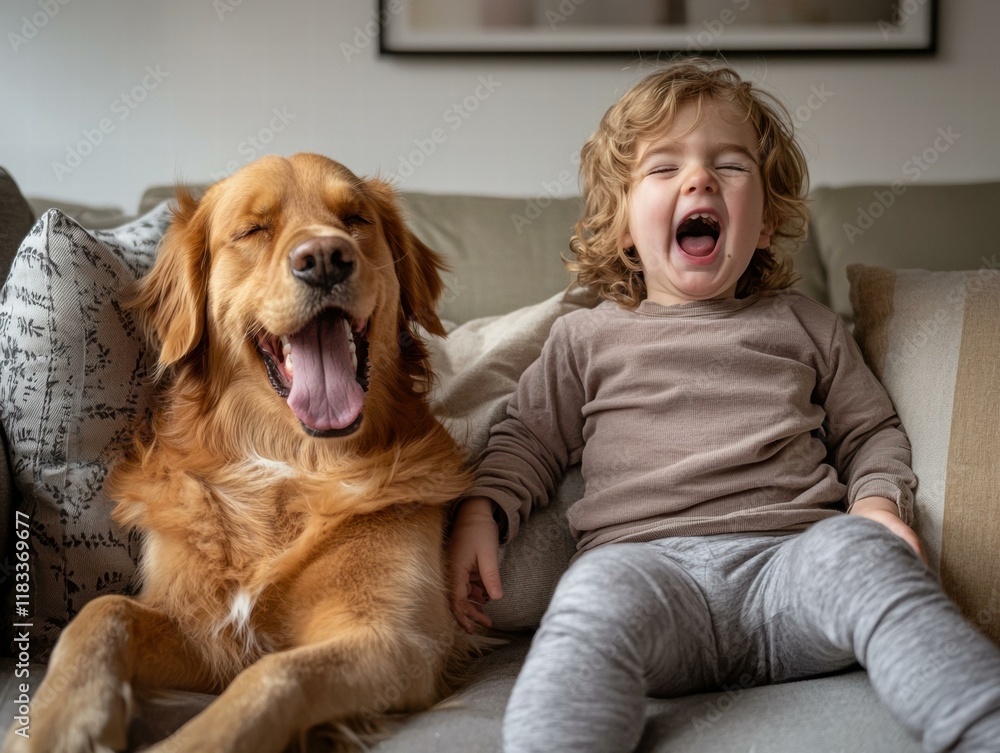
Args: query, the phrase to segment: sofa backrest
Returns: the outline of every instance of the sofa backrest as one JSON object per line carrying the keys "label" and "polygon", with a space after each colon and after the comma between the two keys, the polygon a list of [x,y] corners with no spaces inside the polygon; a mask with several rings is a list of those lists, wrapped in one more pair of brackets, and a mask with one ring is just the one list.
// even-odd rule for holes
{"label": "sofa backrest", "polygon": [[[918,184],[910,183],[815,188],[810,195],[812,215],[808,240],[795,257],[802,292],[835,310],[849,324],[852,318],[846,269],[852,263],[939,271],[996,267],[998,250],[992,225],[992,209],[1000,204],[1000,182],[969,184]],[[460,323],[475,317],[501,313],[537,302],[565,287],[568,279],[559,255],[568,253],[568,239],[580,211],[580,198],[496,198],[403,192],[412,226],[420,238],[447,257],[451,270],[441,312],[444,318]],[[146,191],[140,206],[141,214],[175,193],[173,187],[161,186]]]}
{"label": "sofa backrest", "polygon": [[[562,256],[570,256],[569,241],[582,210],[581,197],[558,199],[525,199],[402,193],[409,211],[411,226],[419,237],[446,257],[452,270],[446,277],[447,287],[440,310],[444,318],[461,323],[477,317],[501,314],[539,302],[567,287],[572,278],[562,262]],[[813,242],[808,240],[794,258],[801,279],[796,287],[819,302],[828,304],[825,275]]]}
{"label": "sofa backrest", "polygon": [[460,323],[479,317],[503,314],[544,300],[568,286],[572,278],[562,262],[562,255],[569,256],[569,240],[581,210],[580,198],[552,199],[540,207],[536,199],[523,199],[411,193],[403,194],[410,226],[418,237],[445,257],[450,270],[444,274],[445,288],[439,309],[442,318]]}
{"label": "sofa backrest", "polygon": [[849,323],[852,317],[846,268],[852,263],[899,269],[923,269],[933,271],[972,270],[998,268],[1000,248],[992,213],[1000,204],[1000,182],[956,184],[918,184],[898,182],[890,185],[863,185],[834,188],[817,188],[811,193],[812,230],[817,252],[826,275],[831,307]]}

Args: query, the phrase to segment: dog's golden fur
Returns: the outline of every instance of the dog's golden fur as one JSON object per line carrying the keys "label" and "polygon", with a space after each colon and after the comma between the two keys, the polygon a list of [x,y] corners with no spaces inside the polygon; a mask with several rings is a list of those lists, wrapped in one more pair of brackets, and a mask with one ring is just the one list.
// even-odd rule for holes
{"label": "dog's golden fur", "polygon": [[[406,230],[390,188],[379,180],[360,180],[341,165],[316,155],[302,154],[289,158],[265,157],[212,187],[198,203],[183,192],[154,267],[141,283],[133,307],[160,349],[157,403],[150,427],[107,481],[118,522],[144,532],[140,597],[101,597],[88,604],[63,633],[33,705],[30,740],[11,736],[5,750],[64,751],[118,750],[124,747],[131,696],[152,688],[222,692],[216,701],[163,744],[171,751],[280,751],[310,727],[388,712],[426,709],[446,693],[448,670],[470,650],[470,638],[459,630],[448,608],[443,542],[446,505],[468,486],[462,453],[427,409],[427,358],[414,326],[443,335],[434,307],[441,290],[438,257]],[[269,379],[267,360],[282,361],[270,347],[279,335],[290,335],[334,306],[367,341],[369,364],[361,418],[340,437],[321,437],[325,427],[307,426]],[[289,254],[314,238],[334,239],[350,263],[350,276],[335,285],[304,284],[290,269]]]}

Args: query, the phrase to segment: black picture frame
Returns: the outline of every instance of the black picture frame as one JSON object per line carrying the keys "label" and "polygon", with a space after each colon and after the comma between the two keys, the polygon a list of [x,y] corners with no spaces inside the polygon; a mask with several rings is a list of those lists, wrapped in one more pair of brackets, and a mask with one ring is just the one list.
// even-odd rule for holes
{"label": "black picture frame", "polygon": [[[747,23],[751,7],[759,10],[762,0],[661,0],[668,7],[686,7],[686,23],[676,25],[609,26],[573,27],[571,21],[576,9],[599,7],[600,2],[614,3],[618,0],[510,0],[506,2],[541,2],[550,5],[543,16],[534,8],[534,23],[525,26],[460,28],[442,6],[459,0],[378,0],[379,49],[382,55],[417,56],[603,56],[657,57],[680,55],[724,56],[874,54],[932,55],[937,52],[938,0],[892,0],[888,19],[851,23],[775,24]],[[441,3],[444,23],[436,29],[431,20],[414,21],[416,6],[433,9],[434,3]],[[843,13],[844,0],[811,0],[814,4],[829,3],[832,12]],[[478,6],[477,0],[461,0],[463,12]],[[496,3],[500,0],[479,0]]]}

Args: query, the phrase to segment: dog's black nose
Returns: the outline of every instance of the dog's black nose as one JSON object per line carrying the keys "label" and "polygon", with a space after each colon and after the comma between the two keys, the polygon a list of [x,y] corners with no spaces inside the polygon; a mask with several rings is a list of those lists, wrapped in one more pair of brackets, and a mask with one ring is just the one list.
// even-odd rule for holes
{"label": "dog's black nose", "polygon": [[294,248],[289,257],[292,276],[312,286],[329,289],[342,282],[351,275],[354,265],[354,250],[350,240],[337,236],[324,236],[310,239]]}

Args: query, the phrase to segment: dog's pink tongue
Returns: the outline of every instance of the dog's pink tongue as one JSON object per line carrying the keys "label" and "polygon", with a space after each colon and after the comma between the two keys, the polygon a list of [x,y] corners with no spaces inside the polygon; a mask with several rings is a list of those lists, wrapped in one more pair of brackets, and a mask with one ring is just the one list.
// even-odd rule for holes
{"label": "dog's pink tongue", "polygon": [[359,417],[363,406],[364,392],[356,378],[350,355],[348,337],[341,316],[324,313],[290,338],[293,370],[292,383],[287,402],[296,417],[307,427],[319,432],[347,428]]}
{"label": "dog's pink tongue", "polygon": [[698,257],[708,256],[715,249],[716,239],[709,235],[697,236],[683,236],[679,241],[680,246],[687,254]]}

